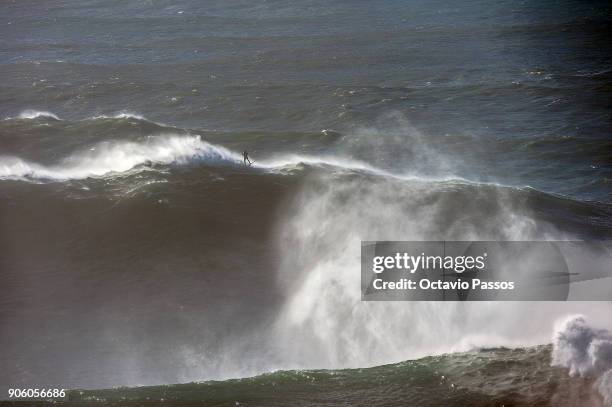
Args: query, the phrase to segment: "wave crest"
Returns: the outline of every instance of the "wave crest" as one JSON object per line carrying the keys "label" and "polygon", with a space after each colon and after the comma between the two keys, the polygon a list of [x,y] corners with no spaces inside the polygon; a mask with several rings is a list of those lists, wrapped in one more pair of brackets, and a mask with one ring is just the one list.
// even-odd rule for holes
{"label": "wave crest", "polygon": [[111,115],[97,115],[90,118],[90,120],[105,119],[132,119],[144,121],[148,121],[152,123],[156,123],[149,120],[145,117],[142,115],[130,112],[125,111],[121,111],[121,112]]}
{"label": "wave crest", "polygon": [[[21,111],[17,117],[8,117],[4,120],[20,119],[18,120],[29,120],[42,118],[45,119],[51,119],[59,121],[62,120],[59,116],[51,112],[32,109],[28,109]],[[132,119],[154,123],[146,118],[145,116],[135,113],[127,111],[122,111],[109,115],[103,114],[90,117],[82,120],[114,119]]]}
{"label": "wave crest", "polygon": [[58,120],[62,120],[58,116],[50,112],[46,111],[41,111],[30,109],[26,109],[19,114],[17,118],[22,120],[26,120],[42,118],[49,119]]}
{"label": "wave crest", "polygon": [[151,137],[143,142],[107,142],[101,143],[85,151],[78,152],[67,158],[57,165],[47,166],[31,162],[14,156],[0,157],[0,178],[11,179],[65,180],[74,179],[82,179],[90,177],[98,177],[127,171],[137,166],[150,162],[162,164],[186,163],[192,160],[199,160],[213,163],[217,162],[238,163],[242,160],[239,155],[223,147],[210,144],[202,140],[200,136],[171,136]]}
{"label": "wave crest", "polygon": [[583,316],[573,316],[557,324],[553,341],[552,365],[569,368],[570,375],[589,376],[597,378],[596,386],[607,405],[612,405],[612,333],[606,330],[592,328]]}

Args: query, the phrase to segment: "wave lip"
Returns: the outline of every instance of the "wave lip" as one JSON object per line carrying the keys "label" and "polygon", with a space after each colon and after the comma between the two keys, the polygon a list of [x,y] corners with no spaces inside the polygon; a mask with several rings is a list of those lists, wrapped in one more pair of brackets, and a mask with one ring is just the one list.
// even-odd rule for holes
{"label": "wave lip", "polygon": [[139,165],[150,163],[168,164],[177,163],[186,163],[196,159],[210,163],[227,163],[238,164],[241,160],[239,155],[223,147],[214,145],[201,140],[200,136],[184,136],[168,135],[170,136],[152,137],[143,142],[107,142],[101,143],[86,151],[79,152],[65,159],[57,165],[46,166],[11,156],[0,157],[0,179],[39,180],[63,181],[73,179],[82,179],[92,177],[99,177],[127,171]]}

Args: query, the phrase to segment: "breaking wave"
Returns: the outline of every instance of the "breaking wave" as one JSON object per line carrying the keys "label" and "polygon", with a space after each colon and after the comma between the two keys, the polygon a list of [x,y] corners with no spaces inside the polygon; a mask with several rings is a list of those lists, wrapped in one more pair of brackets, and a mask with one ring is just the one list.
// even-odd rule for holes
{"label": "breaking wave", "polygon": [[[22,120],[26,120],[42,118],[49,119],[58,120],[62,120],[58,116],[50,112],[46,111],[41,111],[28,109],[23,111],[19,114],[17,118]],[[6,118],[9,119],[11,118]]]}
{"label": "breaking wave", "polygon": [[[199,135],[166,135],[164,136],[148,136],[144,142],[110,141],[98,143],[90,148],[73,154],[55,165],[43,165],[14,156],[0,156],[0,179],[43,180],[58,181],[112,175],[128,171],[142,164],[187,164],[191,162],[205,162],[209,164],[242,164],[243,159],[240,154],[222,146],[203,141]],[[327,167],[352,172],[362,172],[374,175],[405,180],[440,181],[457,180],[465,182],[470,181],[456,177],[430,177],[422,175],[396,174],[353,158],[330,155],[302,155],[281,153],[276,156],[253,163],[252,167],[281,172],[299,169],[305,166]],[[140,116],[122,113],[114,116],[97,116],[97,119],[109,119],[132,118],[149,122]]]}
{"label": "breaking wave", "polygon": [[142,115],[135,113],[123,111],[112,115],[97,115],[90,118],[91,120],[104,119],[134,119],[154,123],[156,123],[149,120],[145,117]]}
{"label": "breaking wave", "polygon": [[[14,119],[25,120],[37,119],[41,118],[46,119],[51,119],[59,121],[62,120],[59,116],[51,112],[31,109],[26,109],[19,113],[18,117],[8,117],[4,120],[10,120]],[[144,121],[146,121],[157,124],[157,123],[151,121],[142,115],[127,111],[121,111],[117,113],[108,115],[105,114],[92,116],[83,120],[113,119],[134,119]]]}
{"label": "breaking wave", "polygon": [[571,376],[592,377],[596,378],[596,387],[604,399],[606,405],[612,405],[612,333],[606,330],[593,328],[583,316],[572,316],[558,323],[553,340],[552,364],[556,366],[567,367]]}
{"label": "breaking wave", "polygon": [[72,155],[56,165],[47,166],[28,161],[15,156],[0,157],[0,178],[9,179],[67,180],[72,179],[82,179],[90,177],[98,177],[127,171],[139,165],[150,163],[168,164],[177,163],[186,163],[192,160],[205,161],[211,163],[237,163],[241,160],[239,155],[223,147],[210,144],[202,140],[200,136],[174,136],[152,137],[143,142],[131,142],[117,141],[100,143],[86,151],[82,151]]}

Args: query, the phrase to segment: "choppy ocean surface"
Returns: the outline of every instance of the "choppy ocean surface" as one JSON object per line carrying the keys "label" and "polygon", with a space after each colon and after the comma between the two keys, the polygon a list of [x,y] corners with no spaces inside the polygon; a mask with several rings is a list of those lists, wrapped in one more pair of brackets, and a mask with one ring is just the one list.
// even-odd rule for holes
{"label": "choppy ocean surface", "polygon": [[[556,319],[580,312],[595,326],[610,327],[611,303],[362,303],[359,290],[360,240],[469,240],[610,239],[612,235],[612,16],[609,2],[361,1],[216,1],[5,1],[0,7],[0,367],[1,388],[55,386],[84,389],[200,382],[206,383],[85,393],[76,401],[87,403],[141,395],[179,405],[198,396],[214,404],[286,405],[288,401],[334,405],[472,404],[549,405],[604,402],[609,358],[596,357],[592,368],[573,371],[572,357],[551,368],[551,346],[529,347],[557,340]],[[255,164],[244,167],[241,152],[247,149]],[[593,333],[597,346],[608,341]]]}

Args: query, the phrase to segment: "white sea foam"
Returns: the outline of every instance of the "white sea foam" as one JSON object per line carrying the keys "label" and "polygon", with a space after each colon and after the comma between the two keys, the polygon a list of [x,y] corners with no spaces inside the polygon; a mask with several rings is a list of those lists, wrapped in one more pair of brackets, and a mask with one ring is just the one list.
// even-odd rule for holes
{"label": "white sea foam", "polygon": [[[53,113],[48,111],[43,111],[31,109],[26,109],[19,113],[16,119],[27,120],[42,118],[58,120],[61,120],[60,117]],[[96,115],[84,120],[109,119],[134,119],[146,121],[150,121],[144,116],[137,113],[132,112],[128,111],[121,111],[114,114],[106,115]],[[16,118],[8,117],[4,120],[10,120]]]}
{"label": "white sea foam", "polygon": [[135,113],[126,111],[122,111],[115,114],[109,115],[100,115],[94,116],[90,119],[96,120],[94,119],[134,119],[138,120],[149,121],[147,118],[142,115]]}
{"label": "white sea foam", "polygon": [[612,334],[609,330],[593,328],[582,315],[577,315],[560,320],[556,325],[553,341],[552,365],[569,368],[570,375],[589,376],[597,378],[595,385],[604,399],[606,405],[612,405]]}
{"label": "white sea foam", "polygon": [[169,136],[152,137],[142,142],[133,142],[117,141],[101,143],[87,150],[78,152],[66,158],[56,165],[47,166],[25,160],[18,157],[8,156],[0,157],[0,178],[9,179],[26,179],[57,180],[80,179],[91,177],[97,177],[124,172],[149,161],[155,163],[167,164],[176,163],[180,164],[198,160],[214,163],[240,163],[239,155],[223,147],[210,144],[204,141],[198,136],[187,136],[167,135]]}
{"label": "white sea foam", "polygon": [[30,119],[45,118],[49,119],[60,120],[60,118],[56,115],[50,112],[46,111],[41,111],[29,109],[23,111],[19,114],[17,118],[20,119]]}

